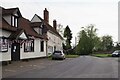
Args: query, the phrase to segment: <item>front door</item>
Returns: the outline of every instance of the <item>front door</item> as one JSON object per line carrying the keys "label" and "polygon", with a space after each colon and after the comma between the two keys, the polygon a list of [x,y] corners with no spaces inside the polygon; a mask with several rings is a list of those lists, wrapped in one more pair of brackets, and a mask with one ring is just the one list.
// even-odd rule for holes
{"label": "front door", "polygon": [[14,61],[19,61],[20,59],[20,44],[18,43],[13,43],[11,47],[11,60]]}

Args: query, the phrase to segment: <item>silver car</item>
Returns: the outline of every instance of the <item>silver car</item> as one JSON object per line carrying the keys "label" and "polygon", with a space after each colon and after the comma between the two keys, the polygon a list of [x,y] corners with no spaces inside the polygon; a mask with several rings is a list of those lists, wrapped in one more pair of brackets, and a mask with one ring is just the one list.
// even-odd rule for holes
{"label": "silver car", "polygon": [[120,57],[120,50],[117,50],[113,52],[112,55],[114,57]]}
{"label": "silver car", "polygon": [[65,59],[65,54],[61,51],[54,51],[53,55],[52,53],[52,57],[53,61],[55,59],[63,59],[61,60]]}

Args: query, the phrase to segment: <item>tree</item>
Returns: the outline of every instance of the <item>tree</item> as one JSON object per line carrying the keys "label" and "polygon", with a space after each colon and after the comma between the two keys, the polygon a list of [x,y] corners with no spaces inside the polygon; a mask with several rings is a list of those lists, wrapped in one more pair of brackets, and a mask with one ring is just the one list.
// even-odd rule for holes
{"label": "tree", "polygon": [[103,50],[108,50],[108,51],[112,49],[113,47],[113,43],[112,36],[108,35],[104,36],[102,38],[102,46]]}
{"label": "tree", "polygon": [[87,35],[85,31],[83,29],[80,33],[80,39],[77,47],[77,51],[78,53],[83,55],[84,54],[88,54],[89,50],[89,46],[88,48],[89,41],[87,40],[89,40]]}
{"label": "tree", "polygon": [[71,44],[72,34],[70,29],[68,25],[67,25],[64,31],[64,36],[66,39],[66,46],[65,44],[66,48],[67,49],[71,49]]}
{"label": "tree", "polygon": [[117,42],[115,46],[115,50],[120,50],[120,43]]}
{"label": "tree", "polygon": [[57,31],[63,38],[64,30],[63,25],[59,24],[57,26]]}
{"label": "tree", "polygon": [[97,32],[96,34],[97,29],[96,27],[95,29],[93,24],[91,24],[86,27],[88,28],[85,28],[87,34],[89,38],[89,50],[90,48],[89,53],[93,53],[92,52],[95,47],[97,40],[96,42],[97,38]]}
{"label": "tree", "polygon": [[82,27],[83,30],[81,31],[80,32],[79,36],[80,40],[79,38],[79,43],[77,47],[78,47],[77,50],[81,50],[79,51],[83,53],[81,54],[90,54],[94,51],[93,50],[95,47],[97,40],[96,42],[97,38],[97,34],[96,33],[97,29],[93,27],[95,26],[91,24],[92,25],[90,25],[86,27]]}
{"label": "tree", "polygon": [[96,36],[94,39],[94,49],[92,50],[97,51],[101,51],[102,49],[102,42],[100,37]]}
{"label": "tree", "polygon": [[63,49],[66,50],[66,47],[64,43],[62,43]]}

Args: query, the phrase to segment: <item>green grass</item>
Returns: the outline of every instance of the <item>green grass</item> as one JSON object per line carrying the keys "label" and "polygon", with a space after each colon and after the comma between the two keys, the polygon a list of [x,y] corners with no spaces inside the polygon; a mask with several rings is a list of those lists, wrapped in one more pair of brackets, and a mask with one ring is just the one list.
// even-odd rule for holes
{"label": "green grass", "polygon": [[51,60],[52,58],[52,56],[48,56],[48,59]]}
{"label": "green grass", "polygon": [[[70,55],[65,55],[66,58],[76,58],[80,56],[81,55],[74,55],[68,54]],[[48,59],[51,60],[52,58],[52,56],[49,56]]]}
{"label": "green grass", "polygon": [[105,57],[111,57],[112,55],[113,54],[108,54],[104,53],[106,54],[102,53],[97,54],[99,53],[95,54],[92,54],[92,56],[104,58]]}
{"label": "green grass", "polygon": [[76,58],[80,56],[81,55],[65,55],[67,59],[68,58]]}

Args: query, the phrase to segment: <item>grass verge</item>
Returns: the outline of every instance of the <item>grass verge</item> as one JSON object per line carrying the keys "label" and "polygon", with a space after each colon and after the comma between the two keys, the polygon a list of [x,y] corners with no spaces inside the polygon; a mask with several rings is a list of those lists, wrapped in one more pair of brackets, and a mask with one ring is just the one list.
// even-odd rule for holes
{"label": "grass verge", "polygon": [[81,55],[65,55],[67,59],[68,58],[76,58],[80,56]]}
{"label": "grass verge", "polygon": [[[65,55],[66,58],[76,58],[80,56],[81,55],[72,55],[68,54],[70,55]],[[51,60],[52,58],[52,56],[49,56],[48,59]]]}
{"label": "grass verge", "polygon": [[102,53],[98,53],[100,54],[92,54],[92,56],[104,58],[105,57],[112,57],[112,54],[108,54],[104,53],[106,54]]}

